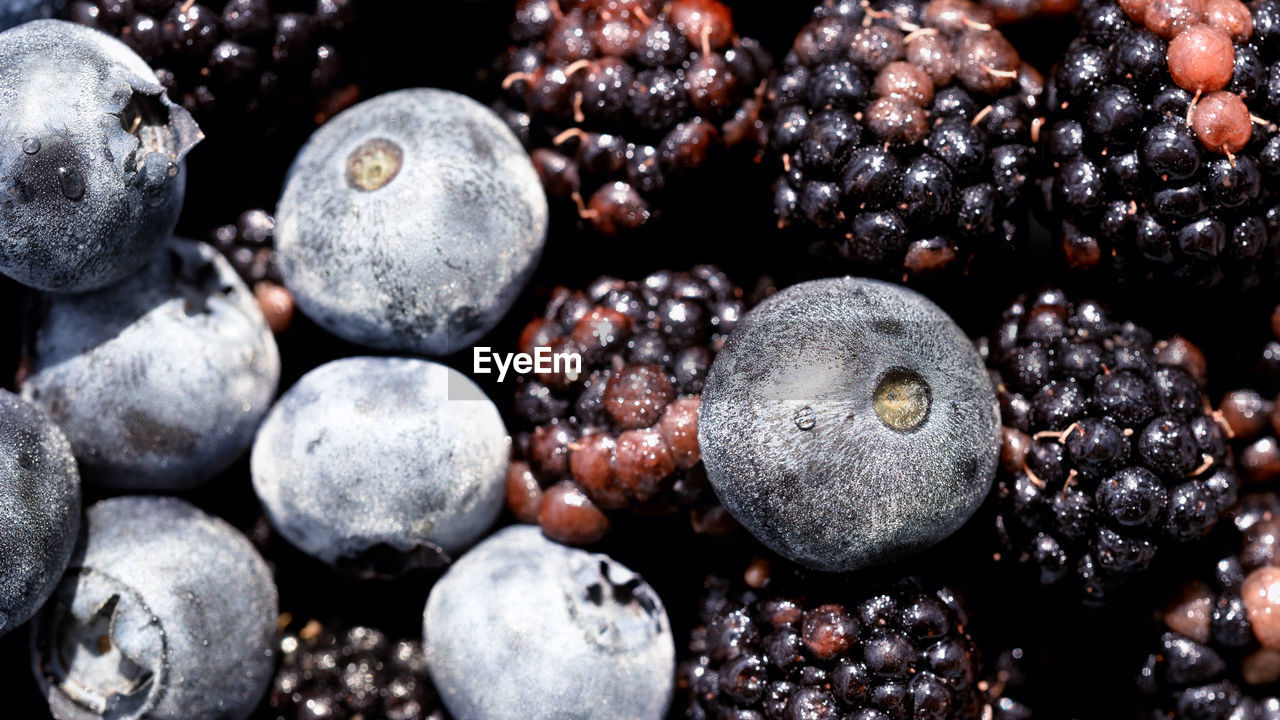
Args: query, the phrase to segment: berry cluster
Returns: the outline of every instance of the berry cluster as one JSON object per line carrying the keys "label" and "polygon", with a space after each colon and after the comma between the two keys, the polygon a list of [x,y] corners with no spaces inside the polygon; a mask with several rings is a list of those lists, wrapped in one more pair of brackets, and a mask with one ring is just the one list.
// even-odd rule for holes
{"label": "berry cluster", "polygon": [[1226,277],[1243,283],[1274,275],[1276,230],[1280,209],[1265,180],[1280,174],[1280,140],[1271,121],[1280,101],[1274,68],[1280,41],[1280,5],[1264,0],[1248,7],[1237,0],[1152,0],[1089,0],[1078,10],[1082,31],[1048,81],[1044,105],[1050,116],[1038,136],[1048,165],[1041,182],[1046,217],[1058,233],[1067,264],[1079,268],[1112,268],[1122,278],[1170,277],[1201,284],[1214,284]]}
{"label": "berry cluster", "polygon": [[963,267],[972,253],[1014,248],[1023,230],[1020,215],[1033,155],[1029,144],[1032,111],[1037,108],[1041,80],[999,31],[992,28],[990,13],[966,0],[862,3],[845,0],[828,0],[815,9],[812,21],[801,31],[767,95],[773,116],[769,143],[785,171],[776,186],[775,207],[781,225],[809,225],[832,235],[837,255],[855,261],[861,269],[896,275],[927,275],[949,266]]}
{"label": "berry cluster", "polygon": [[[583,363],[579,373],[564,367],[523,380],[518,387],[514,412],[533,429],[517,438],[518,457],[508,475],[508,503],[519,520],[538,523],[548,536],[570,544],[588,544],[602,538],[610,526],[603,511],[631,507],[659,510],[665,507],[715,504],[701,466],[697,437],[697,413],[700,394],[710,362],[745,310],[743,292],[715,267],[699,266],[686,273],[657,272],[636,283],[608,277],[597,278],[584,292],[557,288],[543,316],[530,322],[520,335],[519,351],[533,355],[538,347],[579,354]],[[694,518],[713,529],[724,512],[716,507],[709,517]]]}
{"label": "berry cluster", "polygon": [[1150,655],[1141,673],[1140,684],[1153,696],[1161,716],[1175,720],[1210,719],[1269,720],[1280,714],[1280,699],[1275,694],[1275,685],[1280,679],[1280,557],[1280,499],[1270,493],[1247,497],[1234,518],[1242,534],[1240,551],[1217,562],[1211,576],[1189,582],[1170,601],[1161,615],[1162,627],[1158,651]]}
{"label": "berry cluster", "polygon": [[685,717],[695,720],[725,717],[816,720],[905,718],[972,719],[983,717],[984,699],[978,688],[981,669],[976,648],[966,631],[967,613],[951,589],[930,587],[914,578],[881,590],[837,593],[831,602],[777,592],[771,588],[731,595],[726,581],[709,579],[700,610],[700,625],[692,632],[689,647],[692,658],[679,665],[677,684],[684,697]]}
{"label": "berry cluster", "polygon": [[393,642],[377,629],[357,625],[337,633],[314,621],[285,635],[281,641],[281,662],[270,693],[270,706],[281,720],[310,720],[363,717],[391,720],[443,720],[447,718],[427,674],[427,664],[420,642],[404,640]]}
{"label": "berry cluster", "polygon": [[772,62],[755,41],[737,36],[729,8],[717,0],[676,0],[665,5],[655,0],[520,0],[511,29],[516,44],[497,63],[502,89],[500,111],[528,148],[549,195],[576,199],[580,216],[608,235],[644,225],[656,209],[655,198],[678,178],[699,169],[718,148],[742,145],[756,148],[763,130],[756,94]]}
{"label": "berry cluster", "polygon": [[344,87],[341,51],[343,31],[356,20],[356,0],[133,0],[76,0],[66,9],[69,19],[114,34],[141,55],[155,70],[173,99],[193,113],[208,134],[234,123],[243,123],[245,114],[271,115],[269,122],[280,122],[279,113],[301,106],[318,123],[355,99],[354,87]]}
{"label": "berry cluster", "polygon": [[236,222],[220,226],[208,234],[207,241],[227,258],[229,263],[252,290],[269,325],[274,332],[281,332],[289,327],[295,308],[293,295],[283,284],[274,247],[275,219],[263,209],[252,209],[242,212]]}
{"label": "berry cluster", "polygon": [[1181,338],[1159,342],[1142,326],[1113,319],[1105,308],[1092,300],[1073,301],[1060,291],[1047,290],[1034,297],[1020,299],[1008,308],[995,335],[982,341],[1000,400],[1005,435],[994,497],[998,528],[1008,553],[1039,568],[1042,584],[1054,584],[1074,578],[1090,600],[1101,602],[1122,578],[1148,568],[1162,544],[1191,542],[1204,536],[1235,501],[1238,481],[1230,462],[1225,430],[1206,410],[1203,394],[1204,358],[1197,349]]}

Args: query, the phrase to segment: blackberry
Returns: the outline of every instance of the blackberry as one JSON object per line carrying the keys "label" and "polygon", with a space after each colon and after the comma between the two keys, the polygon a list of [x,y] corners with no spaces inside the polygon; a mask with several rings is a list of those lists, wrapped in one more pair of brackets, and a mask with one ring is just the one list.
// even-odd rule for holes
{"label": "blackberry", "polygon": [[729,8],[716,0],[676,0],[667,4],[652,0],[520,0],[511,29],[514,44],[496,63],[496,75],[502,79],[498,110],[528,148],[549,195],[575,199],[580,217],[601,232],[612,235],[644,225],[654,212],[656,196],[705,164],[712,153],[724,147],[743,146],[756,153],[763,131],[757,96],[772,61],[756,41],[737,36]]}
{"label": "blackberry", "polygon": [[1046,224],[1058,230],[1065,264],[1076,269],[1099,269],[1120,280],[1159,280],[1209,286],[1226,279],[1244,286],[1274,276],[1280,230],[1280,198],[1271,193],[1270,180],[1280,173],[1280,142],[1275,124],[1259,119],[1274,117],[1280,102],[1280,44],[1276,40],[1280,6],[1271,0],[1259,0],[1248,7],[1237,0],[1120,0],[1086,0],[1077,11],[1082,29],[1048,80],[1044,105],[1047,116],[1039,135],[1043,161],[1040,198]]}
{"label": "blackberry", "polygon": [[1074,301],[1059,290],[1046,290],[1034,297],[1017,299],[1004,313],[996,334],[979,342],[995,381],[1004,425],[1004,441],[993,499],[996,525],[1006,553],[1037,568],[1042,584],[1075,583],[1092,602],[1104,602],[1124,578],[1147,569],[1161,548],[1203,538],[1235,500],[1239,482],[1232,467],[1224,428],[1207,411],[1203,395],[1205,367],[1201,352],[1183,338],[1157,342],[1148,330],[1113,318],[1105,307],[1091,300]]}
{"label": "blackberry", "polygon": [[784,171],[775,186],[775,209],[781,226],[816,228],[821,238],[816,247],[869,271],[893,275],[926,275],[948,267],[963,268],[974,253],[1016,248],[1024,231],[1025,194],[1034,154],[1029,138],[1042,80],[990,22],[991,13],[965,0],[884,0],[872,3],[826,0],[797,37],[767,95],[772,120],[769,142]]}
{"label": "blackberry", "polygon": [[317,124],[356,100],[357,90],[347,79],[342,58],[346,31],[356,23],[356,0],[114,0],[80,0],[68,6],[67,18],[111,34],[129,45],[154,68],[172,99],[190,111],[209,135],[243,125],[247,114],[275,125],[283,114],[298,112]]}
{"label": "blackberry", "polygon": [[991,12],[996,23],[1001,24],[1034,18],[1057,18],[1074,12],[1079,4],[1078,0],[981,0],[980,4]]}
{"label": "blackberry", "polygon": [[711,718],[835,720],[839,719],[875,720],[898,718],[976,719],[988,712],[977,648],[966,630],[967,613],[954,592],[913,578],[878,589],[863,585],[802,583],[803,592],[794,594],[770,581],[760,588],[731,593],[727,581],[709,578],[700,607],[700,624],[690,633],[690,658],[677,667],[677,689],[685,718],[700,720]]}
{"label": "blackberry", "polygon": [[354,626],[341,630],[328,629],[315,620],[300,628],[285,632],[280,644],[280,664],[269,695],[270,708],[280,720],[313,720],[362,717],[390,720],[444,720],[448,717],[428,676],[427,663],[419,640],[390,641],[382,632],[369,627]]}
{"label": "blackberry", "polygon": [[273,216],[261,209],[252,209],[241,213],[236,222],[220,226],[207,234],[206,240],[223,254],[242,279],[251,287],[269,325],[278,334],[289,327],[296,305],[292,294],[285,286],[279,270],[274,244],[275,221]]}
{"label": "blackberry", "polygon": [[1280,716],[1280,700],[1275,691],[1280,678],[1280,611],[1276,598],[1280,596],[1280,560],[1276,549],[1280,542],[1280,499],[1270,493],[1245,497],[1235,522],[1241,533],[1238,553],[1217,561],[1212,573],[1188,583],[1172,597],[1162,613],[1159,643],[1139,673],[1140,685],[1150,694],[1160,716],[1175,720],[1272,720]]}
{"label": "blackberry", "polygon": [[1246,373],[1251,387],[1238,388],[1225,393],[1218,407],[1219,414],[1231,432],[1232,446],[1237,458],[1243,480],[1250,484],[1264,484],[1280,479],[1280,412],[1276,401],[1280,396],[1274,395],[1280,384],[1280,305],[1271,312],[1268,338],[1253,370]]}
{"label": "blackberry", "polygon": [[635,283],[602,276],[582,291],[556,288],[544,314],[524,327],[518,350],[534,356],[538,348],[579,354],[582,368],[576,374],[566,365],[521,379],[516,390],[515,414],[529,429],[516,435],[516,456],[508,475],[508,505],[519,520],[539,524],[550,538],[572,544],[589,544],[602,538],[610,526],[604,511],[632,507],[656,513],[682,506],[695,508],[695,527],[712,531],[733,523],[725,511],[716,504],[701,464],[697,438],[697,412],[700,392],[712,359],[745,310],[748,299],[716,267],[700,266],[686,272],[659,271]]}

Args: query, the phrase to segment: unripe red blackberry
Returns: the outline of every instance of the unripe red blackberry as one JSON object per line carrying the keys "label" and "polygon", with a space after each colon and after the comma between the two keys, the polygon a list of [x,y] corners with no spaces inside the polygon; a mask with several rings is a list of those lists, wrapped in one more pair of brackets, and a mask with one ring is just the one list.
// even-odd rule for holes
{"label": "unripe red blackberry", "polygon": [[519,379],[514,411],[526,429],[516,435],[516,454],[508,474],[507,504],[519,521],[539,524],[550,538],[580,546],[600,540],[610,528],[606,512],[630,508],[651,512],[667,512],[682,507],[692,509],[695,529],[714,531],[733,525],[709,488],[700,459],[697,437],[699,398],[707,370],[724,341],[750,303],[747,297],[713,266],[698,266],[688,272],[657,272],[635,283],[602,276],[581,292],[557,287],[543,315],[530,322],[519,336],[519,351],[533,355],[539,347],[554,353],[576,353],[581,359],[581,370],[572,373],[566,365]]}
{"label": "unripe red blackberry", "polygon": [[643,226],[658,210],[663,192],[703,167],[721,148],[743,145],[756,152],[763,132],[757,95],[772,61],[754,40],[738,37],[729,8],[717,0],[677,0],[665,5],[647,0],[592,1],[520,0],[510,31],[515,44],[494,65],[501,93],[497,109],[531,150],[548,195],[576,201],[580,218],[604,234],[615,235]]}

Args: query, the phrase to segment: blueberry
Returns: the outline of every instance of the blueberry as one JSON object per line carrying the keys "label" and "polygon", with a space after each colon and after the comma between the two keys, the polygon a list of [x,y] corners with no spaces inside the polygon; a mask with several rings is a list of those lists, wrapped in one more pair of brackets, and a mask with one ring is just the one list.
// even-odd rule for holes
{"label": "blueberry", "polygon": [[23,398],[45,409],[68,435],[86,480],[115,489],[176,490],[194,487],[227,467],[248,448],[257,425],[274,396],[280,370],[278,350],[253,295],[222,256],[208,245],[172,239],[157,252],[143,271],[110,288],[86,295],[49,295],[34,347],[33,370],[22,386]]}
{"label": "blueberry", "polygon": [[723,505],[764,544],[792,560],[823,570],[847,571],[891,560],[931,545],[950,535],[977,509],[992,482],[1001,443],[998,403],[978,352],[954,322],[938,307],[918,293],[885,283],[849,277],[807,282],[778,293],[748,313],[717,357],[706,380],[699,413],[699,442],[708,475]]}
{"label": "blueberry", "polygon": [[424,615],[424,644],[431,676],[449,712],[457,720],[557,720],[570,717],[580,720],[658,720],[664,716],[673,690],[674,646],[668,618],[660,598],[644,580],[609,557],[559,545],[543,537],[537,527],[524,525],[505,528],[471,550],[449,569],[430,592]]}
{"label": "blueberry", "polygon": [[329,121],[312,136],[292,164],[278,208],[276,241],[286,285],[294,292],[300,309],[326,329],[350,341],[378,348],[443,355],[467,346],[493,327],[512,304],[538,261],[547,233],[547,204],[538,176],[519,142],[496,114],[469,98],[442,90],[414,89],[390,93],[359,104]]}
{"label": "blueberry", "polygon": [[80,481],[70,446],[64,435],[45,414],[7,391],[0,390],[0,637],[28,620],[39,608],[55,588],[71,557],[80,519]]}
{"label": "blueberry", "polygon": [[413,568],[438,566],[476,541],[492,524],[502,509],[509,449],[506,431],[496,408],[467,377],[445,366],[417,359],[367,357],[337,360],[309,372],[278,401],[263,423],[253,447],[251,466],[254,486],[273,526],[294,545],[326,562],[364,575],[391,576]]}
{"label": "blueberry", "polygon": [[186,185],[182,158],[203,137],[190,114],[168,100],[156,76],[139,56],[122,43],[102,33],[64,21],[40,20],[0,33],[0,117],[7,119],[0,131],[0,271],[25,285],[48,291],[81,292],[104,288],[138,270],[175,227]]}
{"label": "blueberry", "polygon": [[176,498],[132,496],[104,500],[89,508],[71,567],[45,608],[37,615],[32,632],[32,660],[36,678],[54,716],[60,720],[215,718],[244,720],[261,699],[272,677],[278,618],[277,591],[268,567],[247,539],[226,523]]}
{"label": "blueberry", "polygon": [[0,30],[5,30],[38,19],[49,18],[60,12],[66,4],[66,0],[0,0]]}

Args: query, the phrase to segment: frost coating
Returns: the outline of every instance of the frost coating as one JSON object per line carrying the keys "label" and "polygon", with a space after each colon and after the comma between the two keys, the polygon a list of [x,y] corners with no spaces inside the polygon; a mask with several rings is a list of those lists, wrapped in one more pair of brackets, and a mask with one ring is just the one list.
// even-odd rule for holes
{"label": "frost coating", "polygon": [[0,637],[29,619],[53,591],[70,559],[79,527],[81,501],[79,476],[70,446],[63,434],[44,413],[5,390],[0,390]]}
{"label": "frost coating", "polygon": [[516,298],[540,257],[547,229],[547,205],[539,179],[518,140],[492,111],[464,96],[442,90],[416,89],[390,93],[360,104],[336,116],[317,131],[295,159],[278,206],[276,240],[282,273],[301,310],[326,329],[348,340],[373,347],[430,354],[447,354],[470,344],[494,326]]}
{"label": "frost coating", "polygon": [[349,358],[325,364],[304,376],[272,407],[254,442],[251,463],[254,487],[274,528],[300,549],[329,563],[372,575],[393,575],[415,567],[440,565],[472,544],[491,526],[502,509],[509,449],[506,431],[495,406],[488,400],[449,400],[449,386],[469,388],[468,397],[483,397],[482,392],[463,375],[443,365],[416,359],[382,358]]}
{"label": "frost coating", "polygon": [[85,292],[114,283],[141,267],[176,224],[184,193],[183,157],[203,137],[189,113],[167,100],[161,85],[146,63],[124,44],[100,32],[63,21],[39,20],[0,33],[0,214],[0,271],[21,283],[46,291]]}
{"label": "frost coating", "polygon": [[993,479],[1001,441],[998,403],[982,362],[971,342],[943,311],[919,293],[886,283],[852,277],[806,282],[775,294],[747,314],[717,357],[708,374],[699,409],[699,442],[708,476],[721,502],[759,541],[792,560],[821,570],[848,571],[892,560],[930,546],[955,532],[981,504]]}
{"label": "frost coating", "polygon": [[665,609],[655,591],[635,573],[606,556],[563,546],[545,538],[537,527],[519,524],[500,531],[465,554],[433,587],[424,612],[424,646],[432,679],[451,715],[458,720],[661,720],[665,715],[673,689],[674,645]]}
{"label": "frost coating", "polygon": [[172,490],[194,487],[231,464],[251,444],[254,431],[274,396],[281,365],[275,341],[253,296],[223,257],[206,244],[174,239],[167,243],[141,272],[108,289],[85,295],[49,297],[34,341],[33,371],[21,387],[25,399],[45,409],[67,434],[87,480],[113,488]]}
{"label": "frost coating", "polygon": [[36,676],[54,717],[60,720],[238,720],[248,717],[265,691],[273,673],[278,607],[277,593],[269,569],[248,541],[229,525],[175,498],[123,497],[99,502],[86,512],[86,526],[70,570],[32,629],[32,659]]}

